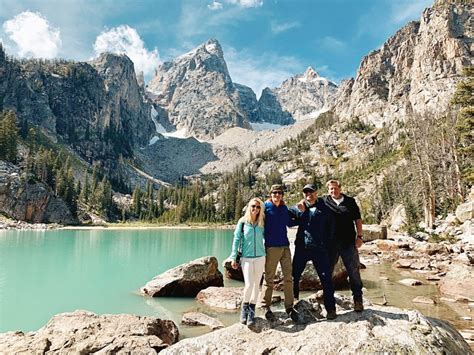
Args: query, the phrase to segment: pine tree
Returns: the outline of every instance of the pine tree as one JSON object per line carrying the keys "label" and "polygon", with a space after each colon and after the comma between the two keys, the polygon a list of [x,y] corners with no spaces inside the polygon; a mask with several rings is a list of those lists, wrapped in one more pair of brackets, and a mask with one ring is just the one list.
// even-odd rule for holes
{"label": "pine tree", "polygon": [[458,138],[458,152],[460,156],[460,163],[462,171],[462,175],[468,185],[474,185],[474,168],[473,164],[474,160],[474,81],[474,67],[468,67],[464,69],[464,75],[466,79],[459,83],[455,92],[452,102],[460,107],[456,127]]}

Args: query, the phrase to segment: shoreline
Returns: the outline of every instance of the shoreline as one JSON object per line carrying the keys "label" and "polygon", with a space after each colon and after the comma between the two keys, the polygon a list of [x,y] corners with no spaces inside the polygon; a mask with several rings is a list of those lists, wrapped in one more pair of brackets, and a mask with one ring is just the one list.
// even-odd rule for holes
{"label": "shoreline", "polygon": [[45,223],[30,223],[22,221],[8,220],[0,220],[0,230],[69,230],[130,230],[175,229],[234,229],[236,224],[180,224],[176,225],[172,224],[167,225],[165,224],[127,223],[123,224],[119,223],[102,224],[92,225],[62,225],[53,223],[49,224]]}

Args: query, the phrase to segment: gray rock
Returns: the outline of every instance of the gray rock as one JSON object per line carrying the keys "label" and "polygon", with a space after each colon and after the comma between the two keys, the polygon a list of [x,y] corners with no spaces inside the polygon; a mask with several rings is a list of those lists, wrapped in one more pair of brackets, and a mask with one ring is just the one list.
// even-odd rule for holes
{"label": "gray rock", "polygon": [[202,290],[197,294],[196,299],[197,301],[207,305],[207,306],[223,310],[235,310],[239,309],[242,302],[242,297],[243,287],[209,287]]}
{"label": "gray rock", "polygon": [[192,261],[188,263],[182,264],[176,267],[156,276],[143,287],[140,290],[142,294],[146,296],[159,297],[177,296],[184,297],[194,297],[202,290],[210,286],[223,286],[223,278],[222,274],[218,269],[218,263],[216,257],[207,256]]}
{"label": "gray rock", "polygon": [[407,224],[407,220],[406,211],[404,205],[400,204],[399,204],[395,206],[390,214],[391,215],[390,228],[391,230],[396,231],[400,231],[404,228],[405,228]]}
{"label": "gray rock", "polygon": [[408,311],[390,307],[372,306],[361,313],[349,311],[339,314],[337,319],[333,321],[319,321],[308,324],[295,324],[291,322],[278,322],[271,324],[259,317],[255,329],[248,329],[245,325],[238,324],[195,338],[185,339],[163,351],[164,354],[180,354],[184,353],[203,354],[217,353],[236,354],[246,353],[257,354],[271,353],[276,354],[327,354],[336,352],[355,353],[471,353],[469,346],[459,333],[447,322],[427,317],[416,311]]}
{"label": "gray rock", "polygon": [[224,324],[217,319],[214,318],[200,312],[188,312],[183,314],[182,321],[180,321],[184,324],[194,326],[203,325],[207,326],[213,330],[223,328]]}
{"label": "gray rock", "polygon": [[83,311],[74,312],[55,315],[45,326],[34,332],[24,333],[20,331],[0,334],[0,353],[58,353],[62,354],[71,353],[93,353],[98,352],[106,354],[111,353],[132,353],[153,354],[177,342],[179,334],[177,326],[174,322],[151,317],[145,317],[125,314],[109,315],[97,315],[91,312]]}
{"label": "gray rock", "polygon": [[456,210],[455,215],[456,213],[456,218],[462,223],[470,219],[474,219],[474,201],[469,201],[467,202],[462,204],[457,207]]}
{"label": "gray rock", "polygon": [[443,277],[438,286],[440,291],[444,294],[453,296],[464,297],[469,299],[474,300],[474,266],[470,265],[462,264],[458,263],[454,263],[449,266],[448,273]]}
{"label": "gray rock", "polygon": [[403,285],[410,286],[416,286],[421,285],[424,283],[419,280],[410,278],[406,278],[408,279],[402,279],[397,282]]}
{"label": "gray rock", "polygon": [[417,296],[411,301],[414,303],[431,304],[435,304],[434,300],[428,297],[422,296]]}
{"label": "gray rock", "polygon": [[378,239],[387,239],[387,228],[388,227],[375,224],[371,225],[365,224],[363,224],[363,233],[364,241],[370,241]]}

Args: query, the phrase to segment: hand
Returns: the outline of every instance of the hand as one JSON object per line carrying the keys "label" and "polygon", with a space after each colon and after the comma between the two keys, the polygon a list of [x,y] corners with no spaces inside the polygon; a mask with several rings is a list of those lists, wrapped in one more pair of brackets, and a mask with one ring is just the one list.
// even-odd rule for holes
{"label": "hand", "polygon": [[238,269],[238,265],[239,266],[237,262],[234,260],[232,260],[231,267],[234,269]]}
{"label": "hand", "polygon": [[356,238],[355,245],[358,250],[363,244],[363,242],[362,238]]}
{"label": "hand", "polygon": [[306,208],[305,199],[300,200],[297,204],[297,207],[300,211],[305,212]]}

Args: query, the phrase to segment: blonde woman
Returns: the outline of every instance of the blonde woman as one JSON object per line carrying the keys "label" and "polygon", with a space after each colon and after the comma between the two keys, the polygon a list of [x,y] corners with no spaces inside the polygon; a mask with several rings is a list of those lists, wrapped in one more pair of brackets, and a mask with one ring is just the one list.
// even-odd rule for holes
{"label": "blonde woman", "polygon": [[243,294],[240,322],[252,327],[255,323],[255,308],[258,298],[260,281],[264,271],[265,261],[264,232],[264,218],[265,218],[262,199],[257,198],[252,198],[249,202],[244,216],[238,221],[234,234],[232,252],[230,257],[232,260],[232,268],[238,269],[237,256],[239,250],[242,252],[241,263],[245,284]]}

